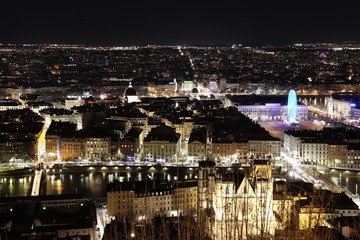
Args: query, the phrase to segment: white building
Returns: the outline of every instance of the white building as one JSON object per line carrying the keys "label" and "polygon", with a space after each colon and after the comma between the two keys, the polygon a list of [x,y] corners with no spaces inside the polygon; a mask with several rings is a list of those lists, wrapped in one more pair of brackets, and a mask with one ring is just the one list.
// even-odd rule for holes
{"label": "white building", "polygon": [[327,165],[328,157],[328,144],[326,143],[307,141],[303,141],[301,144],[301,155],[304,162],[305,163],[309,163],[319,165]]}
{"label": "white building", "polygon": [[0,111],[14,110],[18,110],[23,109],[23,105],[17,100],[5,99],[0,99]]}
{"label": "white building", "polygon": [[181,91],[190,92],[196,87],[195,83],[193,81],[189,80],[185,81],[184,80],[182,84],[181,85]]}
{"label": "white building", "polygon": [[301,139],[298,137],[294,136],[290,134],[285,133],[284,136],[284,149],[289,153],[291,157],[298,159],[300,157],[301,153]]}
{"label": "white building", "polygon": [[83,129],[82,128],[82,115],[79,113],[74,113],[73,111],[65,109],[47,108],[48,109],[44,109],[39,112],[41,117],[42,116],[45,120],[45,122],[46,126],[50,126],[50,125],[52,121],[59,122],[69,122],[73,123],[77,125],[77,130]]}
{"label": "white building", "polygon": [[341,118],[347,118],[350,116],[351,108],[350,102],[343,100],[335,99],[331,97],[325,97],[325,104],[327,112],[327,113],[330,117]]}
{"label": "white building", "polygon": [[65,99],[65,104],[64,108],[69,110],[73,108],[73,107],[77,107],[80,106],[85,105],[85,100],[80,98],[69,98]]}
{"label": "white building", "polygon": [[280,157],[281,144],[281,140],[277,140],[273,139],[275,140],[249,140],[248,143],[248,151],[249,157],[255,159],[259,158],[264,159],[271,159],[273,160]]}
{"label": "white building", "polygon": [[[285,120],[287,113],[287,106],[283,106],[279,103],[267,103],[264,105],[238,105],[238,111],[242,113],[251,119],[257,121],[257,120],[268,121],[281,121]],[[297,108],[297,115],[299,120],[306,120],[308,116],[308,106],[304,105],[298,105]]]}
{"label": "white building", "polygon": [[129,85],[127,89],[125,90],[124,95],[124,99],[126,103],[130,103],[137,102],[139,101],[136,90],[133,87],[130,81],[129,84]]}

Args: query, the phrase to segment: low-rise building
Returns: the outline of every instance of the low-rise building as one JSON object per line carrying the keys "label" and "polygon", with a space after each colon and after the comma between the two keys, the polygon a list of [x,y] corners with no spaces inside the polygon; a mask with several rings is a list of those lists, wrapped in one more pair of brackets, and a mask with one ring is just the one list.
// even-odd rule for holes
{"label": "low-rise building", "polygon": [[23,106],[18,100],[6,99],[0,99],[0,111],[13,110],[19,110],[23,108]]}
{"label": "low-rise building", "polygon": [[342,161],[342,162],[340,161],[335,163],[335,166],[340,167],[349,168],[360,169],[360,144],[353,143],[355,144],[348,144],[347,149],[347,156],[344,156],[348,158],[347,159]]}
{"label": "low-rise building", "polygon": [[331,227],[328,222],[328,220],[340,217],[354,217],[359,216],[360,212],[358,207],[344,192],[340,193],[332,193],[329,191],[324,190],[322,193],[318,194],[315,193],[311,195],[305,200],[301,200],[298,202],[300,209],[298,216],[299,222],[298,229],[303,230],[312,229],[317,226],[324,226]]}
{"label": "low-rise building", "polygon": [[341,164],[346,162],[348,158],[348,154],[349,154],[347,147],[348,148],[347,144],[343,143],[335,143],[337,142],[332,143],[330,142],[327,146],[327,157],[328,155],[327,163],[326,165],[331,167],[334,166],[338,166]]}
{"label": "low-rise building", "polygon": [[211,145],[212,147],[212,159],[219,160],[219,161],[227,159],[236,159],[236,155],[237,151],[236,147],[236,143],[232,141],[231,142],[221,141],[215,141],[214,138]]}
{"label": "low-rise building", "polygon": [[119,145],[121,154],[123,158],[127,160],[134,160],[137,154],[139,154],[141,148],[140,141],[143,135],[143,130],[138,128],[132,128],[125,136],[122,140],[121,138]]}
{"label": "low-rise building", "polygon": [[179,155],[180,145],[180,134],[176,133],[175,129],[164,125],[160,125],[159,127],[153,128],[144,140],[143,147],[143,157],[150,161],[154,161],[162,163],[170,161],[171,162],[176,162]]}
{"label": "low-rise building", "polygon": [[334,98],[330,96],[331,97],[325,97],[325,105],[327,112],[327,114],[331,117],[337,118],[341,118],[345,119],[350,117],[351,108],[350,103],[351,102],[339,99]]}
{"label": "low-rise building", "polygon": [[301,151],[302,151],[301,155],[304,163],[325,166],[323,165],[328,165],[328,144],[315,141],[315,142],[310,140],[304,140],[302,143],[302,147]]}
{"label": "low-rise building", "polygon": [[[288,110],[287,106],[282,106],[281,104],[277,103],[267,103],[264,105],[238,105],[238,110],[242,113],[247,116],[251,119],[257,121],[257,120],[268,121],[282,121],[286,119],[287,112]],[[299,120],[306,120],[308,117],[308,106],[304,105],[298,105],[297,108],[297,115]]]}
{"label": "low-rise building", "polygon": [[[52,122],[47,131],[45,137],[45,159],[51,161],[61,160],[61,156],[64,159],[72,160],[77,157],[81,155],[81,153],[76,153],[71,145],[71,149],[67,147],[63,150],[62,149],[63,138],[70,135],[76,131],[76,124],[68,122]],[[70,144],[71,140],[69,141],[64,141]]]}
{"label": "low-rise building", "polygon": [[98,224],[96,214],[96,208],[94,203],[84,199],[84,196],[74,195],[58,195],[54,196],[48,195],[47,196],[31,197],[14,197],[0,198],[1,204],[0,210],[1,216],[1,228],[5,231],[8,239],[30,238],[45,239],[43,238],[60,239],[65,239],[69,238],[76,239],[86,239],[93,240],[97,239],[96,232]]}
{"label": "low-rise building", "polygon": [[177,91],[177,84],[176,79],[166,79],[164,80],[159,80],[159,82],[151,83],[148,84],[148,92],[152,94],[155,94],[159,96],[163,95],[165,96],[174,95]]}
{"label": "low-rise building", "polygon": [[205,128],[197,128],[192,131],[187,145],[188,147],[188,151],[187,156],[188,154],[188,160],[193,161],[191,162],[196,162],[205,160],[207,156],[207,139],[206,132],[207,132]]}
{"label": "low-rise building", "polygon": [[44,109],[39,112],[41,116],[45,119],[45,124],[49,127],[52,121],[61,122],[70,122],[76,124],[77,124],[77,129],[81,129],[83,127],[79,125],[79,124],[81,116],[71,110],[63,109],[49,108],[45,109]]}
{"label": "low-rise building", "polygon": [[272,136],[265,136],[263,137],[265,138],[253,140],[255,139],[249,139],[248,143],[249,147],[249,151],[248,153],[250,158],[255,159],[265,159],[274,160],[280,157],[281,142],[279,139],[271,137]]}
{"label": "low-rise building", "polygon": [[112,131],[112,129],[104,128],[92,128],[75,131],[71,128],[60,131],[52,131],[50,127],[50,131],[46,136],[46,153],[47,159],[54,159],[66,161],[71,161],[79,158],[89,160],[109,160],[115,158],[119,158],[120,154],[119,147],[119,136]]}
{"label": "low-rise building", "polygon": [[0,124],[0,150],[1,152],[0,157],[3,160],[10,160],[11,158],[27,160],[32,160],[37,159],[39,152],[38,146],[40,141],[41,142],[43,141],[42,136],[43,126],[43,122],[18,123],[12,122],[14,123]]}
{"label": "low-rise building", "polygon": [[151,219],[156,216],[175,216],[186,215],[192,213],[196,210],[197,202],[197,181],[193,180],[175,182],[175,183],[157,181],[153,180],[147,180],[149,181],[129,182],[116,182],[108,185],[107,200],[108,212],[110,216],[126,217],[125,216],[131,217],[135,220],[140,220]]}
{"label": "low-rise building", "polygon": [[296,130],[290,130],[285,132],[284,137],[284,149],[288,152],[291,157],[298,159],[304,163],[322,165],[332,167],[355,168],[359,168],[360,150],[360,131],[356,130],[347,130],[343,128],[329,129],[326,128],[321,131],[314,131],[304,130],[300,131]]}
{"label": "low-rise building", "polygon": [[249,144],[247,140],[245,139],[237,139],[235,143],[236,143],[236,153],[237,163],[249,164]]}

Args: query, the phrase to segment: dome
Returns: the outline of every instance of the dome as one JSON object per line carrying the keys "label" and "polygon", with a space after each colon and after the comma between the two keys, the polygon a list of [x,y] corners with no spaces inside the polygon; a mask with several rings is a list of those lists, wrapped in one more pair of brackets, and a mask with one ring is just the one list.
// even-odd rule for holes
{"label": "dome", "polygon": [[192,93],[199,93],[197,88],[193,88],[192,91]]}
{"label": "dome", "polygon": [[125,91],[124,93],[124,97],[133,96],[137,96],[136,90],[132,87],[132,86],[130,81],[129,86]]}
{"label": "dome", "polygon": [[136,96],[137,94],[135,89],[131,87],[132,88],[127,88],[125,91],[124,95],[127,96]]}

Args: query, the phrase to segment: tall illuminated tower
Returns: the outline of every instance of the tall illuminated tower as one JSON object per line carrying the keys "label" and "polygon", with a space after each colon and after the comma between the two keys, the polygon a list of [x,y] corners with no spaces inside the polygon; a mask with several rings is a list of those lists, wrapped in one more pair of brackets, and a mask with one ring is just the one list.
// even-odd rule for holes
{"label": "tall illuminated tower", "polygon": [[298,123],[297,122],[297,99],[296,92],[292,89],[291,89],[288,96],[287,110],[287,114],[285,122],[288,124]]}

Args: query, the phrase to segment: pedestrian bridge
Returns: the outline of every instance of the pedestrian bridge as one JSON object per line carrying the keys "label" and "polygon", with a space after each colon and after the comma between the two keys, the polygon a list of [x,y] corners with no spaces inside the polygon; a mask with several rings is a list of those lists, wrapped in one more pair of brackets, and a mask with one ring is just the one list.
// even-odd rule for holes
{"label": "pedestrian bridge", "polygon": [[35,168],[35,172],[33,182],[31,193],[31,196],[39,196],[41,187],[42,177],[43,173],[42,164],[38,163]]}

